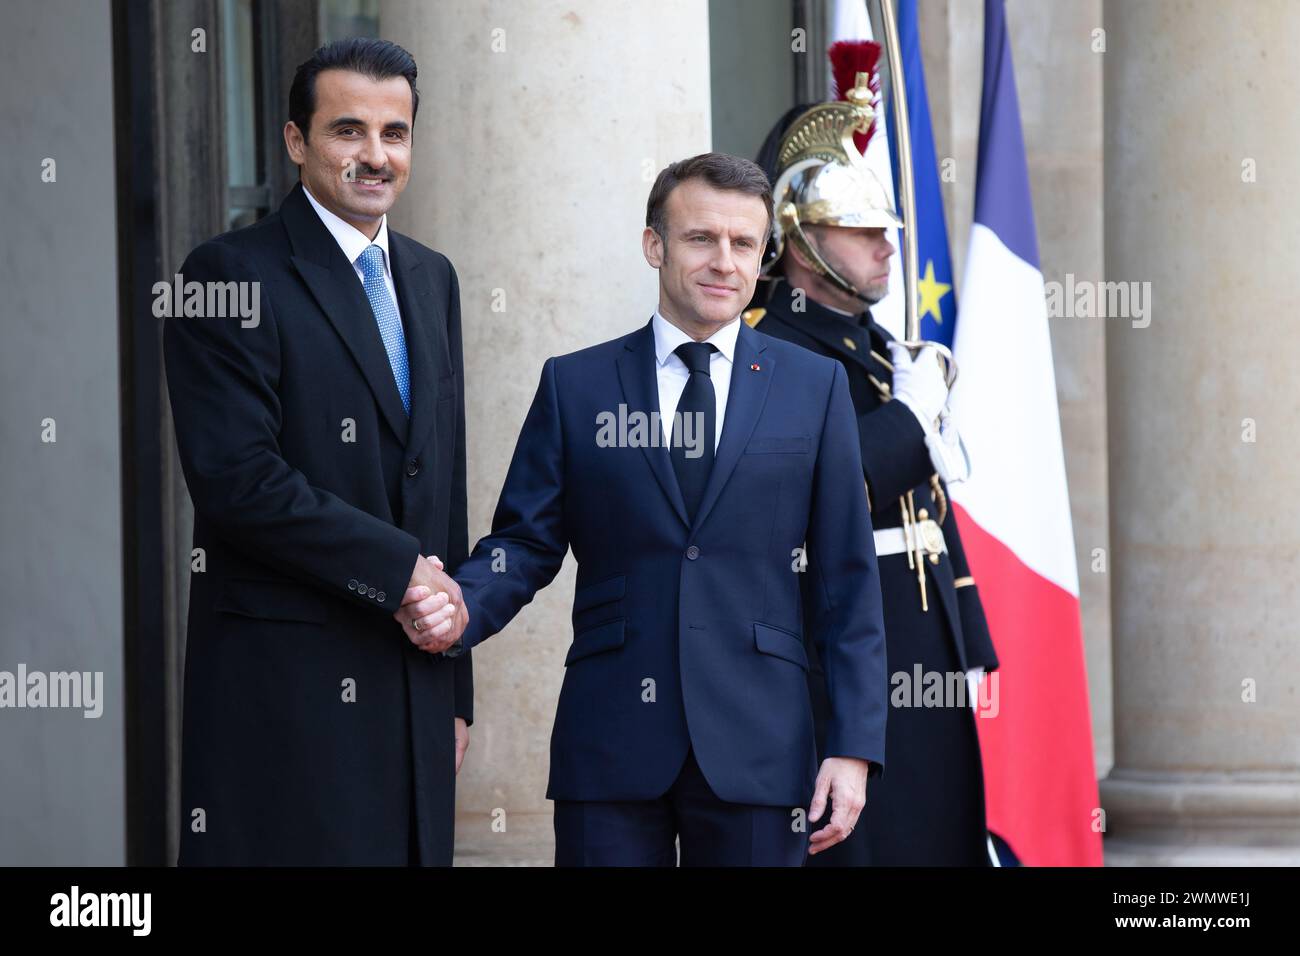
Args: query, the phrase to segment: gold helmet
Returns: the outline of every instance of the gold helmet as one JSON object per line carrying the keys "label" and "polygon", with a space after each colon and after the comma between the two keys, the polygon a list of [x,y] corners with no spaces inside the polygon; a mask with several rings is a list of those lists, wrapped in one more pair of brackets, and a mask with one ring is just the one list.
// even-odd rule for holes
{"label": "gold helmet", "polygon": [[764,266],[764,275],[780,260],[787,242],[793,245],[818,273],[849,294],[863,298],[859,290],[829,266],[810,243],[803,227],[813,225],[870,228],[904,227],[893,208],[886,189],[867,164],[854,138],[856,134],[870,134],[874,118],[870,73],[858,71],[855,82],[841,100],[815,105],[796,118],[782,138],[776,155],[771,247],[773,254]]}

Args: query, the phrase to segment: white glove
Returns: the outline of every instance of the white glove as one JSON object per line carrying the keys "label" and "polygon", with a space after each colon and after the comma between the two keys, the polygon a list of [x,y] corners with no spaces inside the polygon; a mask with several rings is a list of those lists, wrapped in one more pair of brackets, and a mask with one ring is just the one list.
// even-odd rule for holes
{"label": "white glove", "polygon": [[948,400],[948,389],[943,369],[939,361],[936,349],[932,346],[926,346],[913,358],[910,351],[898,342],[892,340],[888,342],[893,368],[893,397],[905,403],[922,424],[927,436],[935,431],[936,423]]}
{"label": "white glove", "polygon": [[971,471],[969,458],[952,415],[946,406],[940,415],[938,432],[929,432],[925,437],[925,442],[936,473],[945,484],[953,484],[962,482],[968,479]]}
{"label": "white glove", "polygon": [[947,405],[949,392],[943,368],[938,358],[937,350],[932,346],[923,347],[913,360],[910,350],[892,339],[888,344],[893,366],[893,397],[904,402],[916,417],[924,429],[926,445],[936,472],[947,485],[967,480],[970,473],[969,459]]}
{"label": "white glove", "polygon": [[979,666],[965,672],[965,678],[968,689],[968,700],[973,709],[978,711],[978,692],[979,686],[985,678],[985,667]]}

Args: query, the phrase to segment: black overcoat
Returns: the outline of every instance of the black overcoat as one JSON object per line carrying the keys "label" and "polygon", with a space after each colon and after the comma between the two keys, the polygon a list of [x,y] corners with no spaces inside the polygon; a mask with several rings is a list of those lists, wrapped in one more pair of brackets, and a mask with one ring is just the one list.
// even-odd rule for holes
{"label": "black overcoat", "polygon": [[[186,654],[183,711],[181,864],[391,864],[452,862],[454,797],[454,715],[472,720],[472,675],[469,654],[454,660],[415,650],[394,619],[419,554],[438,554],[452,570],[468,551],[461,326],[457,277],[447,258],[390,229],[390,255],[411,372],[411,415],[405,412],[373,313],[356,273],[298,185],[275,214],[198,246],[181,266],[183,283],[258,282],[258,320],[212,314],[170,316],[164,322],[165,368],[180,457],[195,513]],[[220,296],[204,303],[204,313],[222,312]]]}

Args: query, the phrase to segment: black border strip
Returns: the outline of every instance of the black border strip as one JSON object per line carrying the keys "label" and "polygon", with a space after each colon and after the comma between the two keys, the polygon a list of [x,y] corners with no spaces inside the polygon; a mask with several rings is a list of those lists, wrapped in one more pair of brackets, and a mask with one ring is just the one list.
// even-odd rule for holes
{"label": "black border strip", "polygon": [[121,420],[122,552],[125,751],[126,858],[128,865],[166,865],[166,740],[161,443],[161,348],[151,304],[152,287],[160,271],[159,204],[155,136],[155,59],[152,47],[152,0],[112,0],[118,273],[119,397]]}

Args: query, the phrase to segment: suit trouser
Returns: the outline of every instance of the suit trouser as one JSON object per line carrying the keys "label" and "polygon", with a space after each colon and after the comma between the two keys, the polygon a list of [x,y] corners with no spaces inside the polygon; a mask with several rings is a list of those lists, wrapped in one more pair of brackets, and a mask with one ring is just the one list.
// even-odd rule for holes
{"label": "suit trouser", "polygon": [[759,806],[724,802],[712,792],[691,750],[675,782],[664,795],[654,800],[611,802],[555,801],[556,866],[675,866],[678,862],[676,841],[680,839],[680,866],[802,866],[808,843],[806,826],[790,807]]}
{"label": "suit trouser", "polygon": [[410,796],[408,843],[408,866],[420,866],[420,853],[418,837],[418,830],[415,806],[414,784]]}

